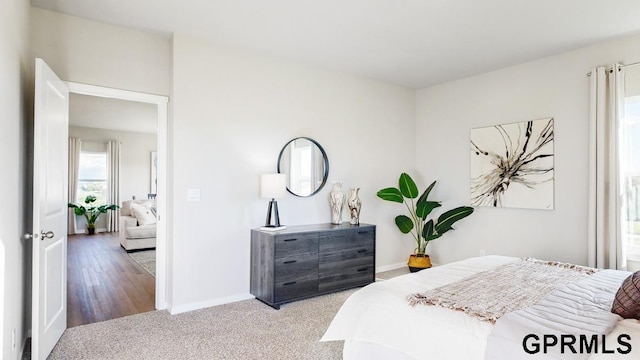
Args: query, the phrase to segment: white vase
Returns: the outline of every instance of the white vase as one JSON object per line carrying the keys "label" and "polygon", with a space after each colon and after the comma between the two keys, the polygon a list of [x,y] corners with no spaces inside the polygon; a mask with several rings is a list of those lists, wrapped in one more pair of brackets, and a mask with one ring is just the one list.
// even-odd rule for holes
{"label": "white vase", "polygon": [[345,194],[342,190],[342,182],[340,181],[333,182],[333,187],[329,195],[329,199],[331,210],[331,224],[342,224],[342,211],[344,204],[345,198]]}
{"label": "white vase", "polygon": [[350,223],[352,225],[359,225],[359,218],[361,207],[361,201],[358,193],[360,189],[359,187],[351,188],[351,192],[347,204],[350,210],[350,218],[351,216]]}

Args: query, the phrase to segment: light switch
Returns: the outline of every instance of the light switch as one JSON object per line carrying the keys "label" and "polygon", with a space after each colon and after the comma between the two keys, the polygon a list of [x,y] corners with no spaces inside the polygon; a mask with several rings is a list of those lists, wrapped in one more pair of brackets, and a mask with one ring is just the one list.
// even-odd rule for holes
{"label": "light switch", "polygon": [[200,202],[200,189],[188,189],[188,195],[187,193],[188,198],[188,202]]}

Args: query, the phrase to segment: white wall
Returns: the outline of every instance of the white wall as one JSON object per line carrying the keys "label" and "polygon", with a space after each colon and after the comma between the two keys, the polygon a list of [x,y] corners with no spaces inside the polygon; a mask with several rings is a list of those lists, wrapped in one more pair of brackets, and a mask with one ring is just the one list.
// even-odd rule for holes
{"label": "white wall", "polygon": [[139,199],[145,199],[150,190],[150,155],[152,151],[157,151],[157,136],[154,134],[91,128],[70,126],[69,131],[69,136],[80,138],[84,140],[95,141],[103,143],[109,140],[117,140],[121,142],[121,148],[120,197],[121,201],[132,199],[132,195]]}
{"label": "white wall", "polygon": [[154,94],[167,95],[171,92],[171,43],[169,37],[147,32],[100,23],[36,8],[31,8],[31,45],[34,57],[42,58],[62,80]]}
{"label": "white wall", "polygon": [[596,66],[609,64],[618,61],[629,63],[640,61],[640,35],[598,45],[473,77],[420,90],[417,97],[417,126],[416,137],[418,145],[416,152],[418,171],[423,179],[436,179],[440,181],[433,195],[444,202],[444,208],[469,203],[469,136],[471,128],[550,117],[555,118],[555,211],[478,207],[473,215],[459,223],[456,230],[430,244],[434,262],[442,263],[478,255],[482,249],[490,253],[518,256],[531,256],[583,264],[587,263],[587,204],[589,79],[585,74]]}
{"label": "white wall", "polygon": [[[185,35],[174,35],[173,80],[174,87],[172,133],[174,193],[173,202],[173,269],[173,292],[168,296],[175,312],[245,297],[249,291],[249,255],[250,229],[263,225],[268,201],[259,197],[259,174],[275,172],[278,153],[288,140],[298,136],[307,136],[315,139],[325,148],[330,162],[329,183],[318,195],[307,198],[297,198],[289,194],[278,201],[282,223],[289,225],[330,222],[328,195],[331,181],[342,180],[345,188],[361,186],[362,207],[361,222],[378,224],[377,267],[405,261],[412,244],[398,242],[391,207],[381,206],[375,194],[378,189],[394,183],[401,171],[410,171],[414,168],[415,90],[409,89],[256,54],[221,47]],[[201,189],[201,202],[187,202],[187,189]]]}
{"label": "white wall", "polygon": [[[28,292],[29,276],[26,269],[31,265],[27,257],[31,247],[21,237],[27,230],[26,218],[30,218],[29,177],[27,155],[29,144],[28,133],[32,127],[28,109],[30,85],[26,84],[34,63],[30,60],[28,49],[28,39],[29,3],[25,0],[8,0],[0,2],[0,71],[2,75],[0,84],[0,170],[0,232],[0,247],[5,247],[0,256],[1,275],[0,298],[0,355],[3,359],[19,359],[24,341],[26,337],[28,305]],[[12,334],[15,329],[17,349],[12,349]]]}

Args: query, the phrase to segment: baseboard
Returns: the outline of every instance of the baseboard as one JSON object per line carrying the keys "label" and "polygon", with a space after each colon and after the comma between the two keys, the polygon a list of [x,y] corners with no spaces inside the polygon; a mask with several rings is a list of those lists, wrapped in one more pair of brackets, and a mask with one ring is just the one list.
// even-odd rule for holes
{"label": "baseboard", "polygon": [[397,269],[408,266],[406,262],[400,262],[402,263],[398,263],[384,266],[378,267],[376,269],[376,273],[388,271]]}
{"label": "baseboard", "polygon": [[[87,230],[85,229],[76,229],[76,230],[73,235],[88,235]],[[108,232],[108,229],[106,228],[96,228],[95,233],[104,233]]]}
{"label": "baseboard", "polygon": [[230,297],[217,298],[202,302],[192,303],[175,306],[170,307],[168,310],[170,314],[174,315],[182,313],[210,307],[220,305],[241,301],[253,299],[256,298],[250,294],[237,294],[239,295],[228,296]]}

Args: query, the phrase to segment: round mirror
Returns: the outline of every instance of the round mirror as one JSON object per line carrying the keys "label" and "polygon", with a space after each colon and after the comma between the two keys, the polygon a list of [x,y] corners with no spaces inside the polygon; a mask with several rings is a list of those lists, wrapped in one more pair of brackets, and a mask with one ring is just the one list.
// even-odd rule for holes
{"label": "round mirror", "polygon": [[311,196],[318,192],[325,184],[328,177],[329,165],[327,157],[325,152],[321,145],[311,138],[303,137],[299,137],[290,141],[284,146],[279,155],[278,162],[278,173],[286,174],[287,184],[287,189],[291,194],[302,197]]}

